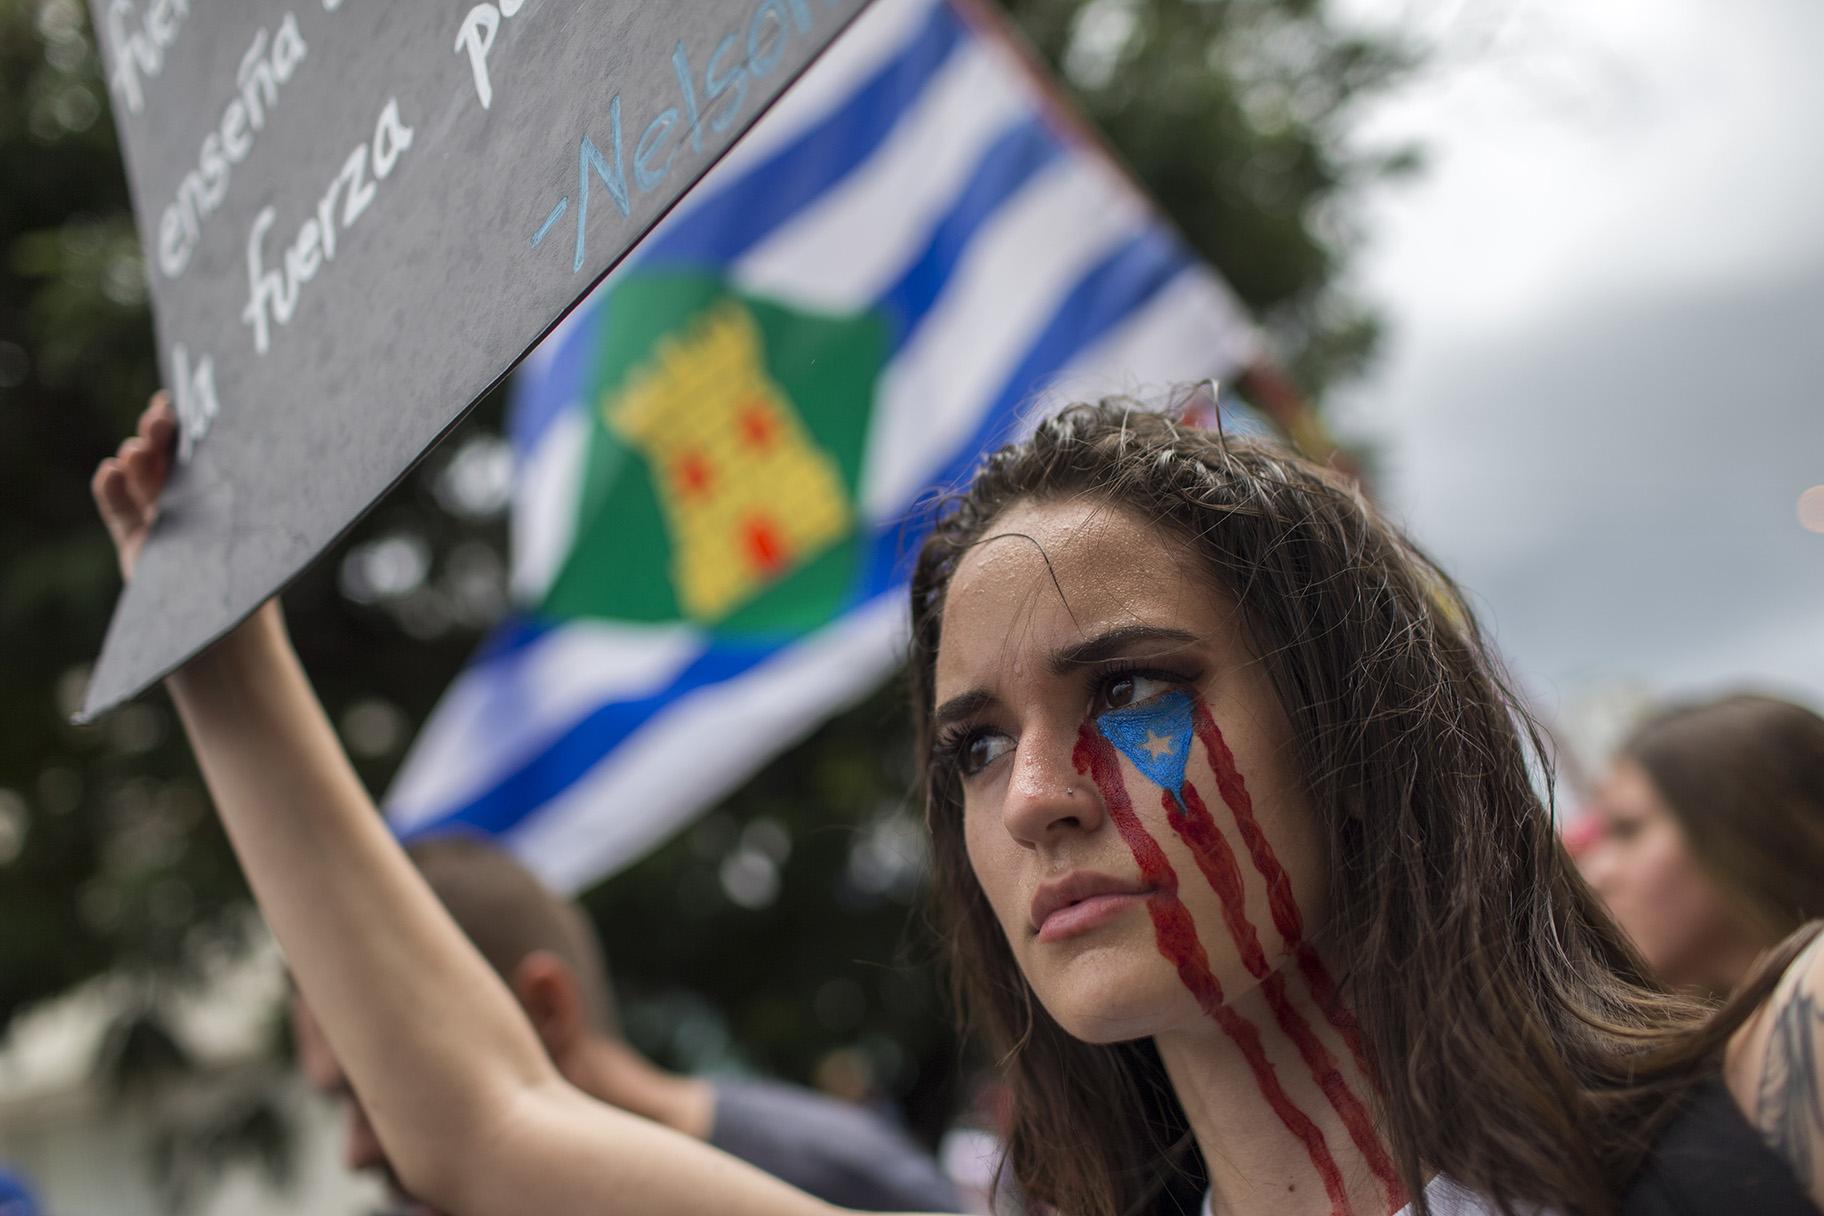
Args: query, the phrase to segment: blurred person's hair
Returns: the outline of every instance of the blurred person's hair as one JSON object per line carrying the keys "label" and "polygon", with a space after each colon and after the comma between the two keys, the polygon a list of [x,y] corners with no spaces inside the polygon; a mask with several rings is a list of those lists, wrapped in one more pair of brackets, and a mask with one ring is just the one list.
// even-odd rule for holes
{"label": "blurred person's hair", "polygon": [[1178,1202],[1195,1211],[1203,1184],[1188,1121],[1150,1041],[1098,1046],[1071,1037],[1047,1012],[1029,987],[965,854],[959,781],[933,754],[935,675],[946,589],[961,559],[1018,502],[1100,502],[1137,513],[1200,554],[1211,585],[1240,604],[1246,635],[1282,700],[1326,854],[1330,919],[1318,932],[1346,970],[1341,983],[1377,1073],[1379,1117],[1406,1185],[1420,1203],[1428,1169],[1502,1200],[1588,1214],[1611,1212],[1654,1135],[1803,943],[1788,942],[1720,1015],[1659,985],[1571,864],[1528,770],[1542,743],[1452,582],[1352,487],[1326,470],[1265,443],[1197,429],[1121,400],[1070,407],[986,459],[967,489],[942,503],[913,573],[910,677],[923,803],[934,845],[933,901],[962,1016],[1000,1057],[1013,1095],[1006,1165],[1030,1200],[1081,1216],[1125,1216]]}
{"label": "blurred person's hair", "polygon": [[1619,753],[1639,765],[1685,833],[1692,857],[1713,879],[1736,908],[1769,943],[1784,938],[1807,921],[1824,915],[1824,717],[1794,703],[1769,696],[1740,693],[1713,700],[1672,706],[1648,719],[1625,741]]}
{"label": "blurred person's hair", "polygon": [[534,952],[545,951],[563,962],[574,975],[589,1026],[602,1035],[618,1035],[618,1019],[606,963],[595,931],[579,908],[552,892],[512,856],[472,834],[452,834],[416,840],[407,846],[408,854],[436,896],[493,969],[509,982],[520,963]]}

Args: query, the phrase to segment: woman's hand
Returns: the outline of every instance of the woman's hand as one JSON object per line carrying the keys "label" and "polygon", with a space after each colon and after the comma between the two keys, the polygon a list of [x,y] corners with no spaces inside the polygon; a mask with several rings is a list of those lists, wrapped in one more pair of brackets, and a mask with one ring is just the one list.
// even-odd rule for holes
{"label": "woman's hand", "polygon": [[136,434],[123,442],[114,457],[103,459],[92,478],[91,489],[99,511],[116,548],[123,579],[129,579],[143,543],[157,515],[158,500],[170,472],[178,427],[168,394],[161,390],[152,397],[139,419]]}

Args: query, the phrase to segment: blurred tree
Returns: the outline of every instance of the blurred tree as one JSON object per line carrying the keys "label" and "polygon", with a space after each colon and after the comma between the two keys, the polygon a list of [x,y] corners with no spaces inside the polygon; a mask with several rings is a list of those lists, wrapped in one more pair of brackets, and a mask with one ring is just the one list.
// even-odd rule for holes
{"label": "blurred tree", "polygon": [[[136,977],[151,990],[189,977],[206,948],[236,934],[245,892],[163,696],[153,694],[86,729],[68,724],[117,590],[110,552],[87,499],[88,474],[125,432],[156,381],[143,276],[94,41],[81,0],[0,0],[0,571],[0,1029],[22,1008],[105,971]],[[907,923],[923,873],[918,830],[906,813],[908,729],[891,689],[833,722],[644,864],[591,894],[587,905],[603,927],[635,1041],[674,1065],[737,1060],[803,1079],[814,1074],[908,1100],[917,1125],[930,1132],[945,1113],[957,1064],[924,937]],[[1374,314],[1338,284],[1360,235],[1347,217],[1364,184],[1413,165],[1411,153],[1354,153],[1344,137],[1353,109],[1413,66],[1411,49],[1340,29],[1317,0],[1010,0],[1009,9],[1143,182],[1270,328],[1287,363],[1313,391],[1360,368],[1374,346]],[[499,400],[494,397],[285,597],[296,640],[365,778],[383,789],[409,737],[504,601],[503,510],[510,464],[499,434]]]}

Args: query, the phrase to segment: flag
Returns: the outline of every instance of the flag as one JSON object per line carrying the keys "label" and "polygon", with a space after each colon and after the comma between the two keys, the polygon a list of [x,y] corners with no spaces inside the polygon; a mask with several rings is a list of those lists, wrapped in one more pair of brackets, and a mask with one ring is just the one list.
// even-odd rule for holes
{"label": "flag", "polygon": [[517,374],[508,421],[518,474],[512,529],[514,611],[455,682],[420,734],[388,798],[388,815],[402,836],[466,829],[497,837],[558,889],[578,889],[642,855],[828,716],[874,689],[904,655],[906,579],[929,492],[961,482],[982,452],[1019,434],[1046,402],[1225,376],[1255,361],[1257,334],[1217,275],[1197,260],[1037,72],[991,9],[965,0],[878,0],[639,249],[548,338]]}

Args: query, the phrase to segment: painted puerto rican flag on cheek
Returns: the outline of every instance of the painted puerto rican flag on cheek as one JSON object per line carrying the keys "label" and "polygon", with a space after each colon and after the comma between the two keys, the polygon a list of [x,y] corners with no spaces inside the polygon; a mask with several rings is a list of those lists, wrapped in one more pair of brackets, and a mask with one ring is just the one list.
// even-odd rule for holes
{"label": "painted puerto rican flag on cheek", "polygon": [[[1322,959],[1304,939],[1303,920],[1288,875],[1259,824],[1245,782],[1228,745],[1205,703],[1186,692],[1174,690],[1100,715],[1084,733],[1090,769],[1121,835],[1160,893],[1148,900],[1159,946],[1204,1009],[1247,1057],[1265,1099],[1305,1149],[1337,1212],[1350,1210],[1335,1153],[1313,1121],[1291,1101],[1260,1044],[1258,1029],[1226,1004],[1192,920],[1178,893],[1178,878],[1134,812],[1113,756],[1123,757],[1145,780],[1158,787],[1166,820],[1221,903],[1224,927],[1244,967],[1254,977],[1277,1026],[1291,1042],[1386,1195],[1391,1211],[1406,1204],[1404,1189],[1359,1088],[1373,1083],[1359,1034]],[[1220,800],[1232,820],[1258,882],[1265,884],[1272,922],[1317,1008],[1352,1057],[1358,1079],[1353,1086],[1289,989],[1286,971],[1270,962],[1246,906],[1247,878],[1220,824],[1187,772],[1192,747],[1204,747]]]}
{"label": "painted puerto rican flag on cheek", "polygon": [[1194,736],[1191,697],[1183,692],[1174,691],[1153,698],[1140,705],[1107,711],[1096,719],[1097,728],[1143,776],[1166,791],[1177,793],[1184,785],[1191,744]]}

